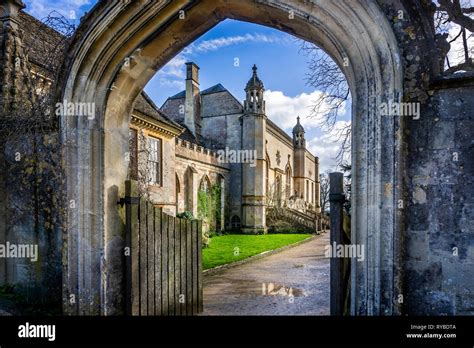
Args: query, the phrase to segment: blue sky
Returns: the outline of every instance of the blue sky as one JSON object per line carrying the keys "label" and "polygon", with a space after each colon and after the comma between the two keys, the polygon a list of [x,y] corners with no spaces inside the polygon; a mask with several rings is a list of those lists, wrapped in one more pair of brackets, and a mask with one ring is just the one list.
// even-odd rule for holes
{"label": "blue sky", "polygon": [[[182,51],[155,75],[144,88],[157,105],[161,106],[167,97],[177,93],[184,89],[185,69],[184,62],[193,60],[200,68],[200,86],[202,90],[218,83],[222,84],[241,102],[244,97],[244,87],[251,75],[251,68],[254,63],[258,65],[258,73],[266,88],[265,98],[268,117],[290,134],[297,116],[301,116],[301,121],[306,130],[307,145],[313,154],[320,157],[321,171],[336,170],[335,158],[338,148],[336,132],[330,133],[322,131],[319,125],[319,117],[308,118],[311,105],[320,93],[305,83],[305,76],[307,69],[307,57],[299,52],[300,42],[292,36],[274,29],[254,24],[232,20],[225,20],[203,35]],[[24,0],[27,12],[40,19],[45,17],[54,9],[78,25],[81,16],[92,7],[95,1],[91,0]],[[341,126],[350,120],[350,105],[347,105],[339,124]]]}

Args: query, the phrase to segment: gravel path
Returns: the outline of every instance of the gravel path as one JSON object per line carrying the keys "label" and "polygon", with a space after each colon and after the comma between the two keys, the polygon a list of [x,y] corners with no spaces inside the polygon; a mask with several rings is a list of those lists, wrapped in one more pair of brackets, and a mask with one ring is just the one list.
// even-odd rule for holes
{"label": "gravel path", "polygon": [[204,315],[329,315],[330,290],[329,285],[329,259],[324,256],[324,247],[329,244],[329,233],[327,232],[310,241],[270,256],[228,269],[212,275],[204,275]]}

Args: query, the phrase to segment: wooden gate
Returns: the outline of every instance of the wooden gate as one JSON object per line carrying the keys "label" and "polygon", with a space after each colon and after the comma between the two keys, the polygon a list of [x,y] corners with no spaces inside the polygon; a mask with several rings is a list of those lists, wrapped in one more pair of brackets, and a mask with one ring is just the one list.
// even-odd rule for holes
{"label": "wooden gate", "polygon": [[129,248],[130,253],[126,257],[126,287],[127,313],[133,315],[157,315],[195,315],[203,310],[202,267],[201,237],[202,225],[201,221],[180,219],[166,214],[160,209],[142,197],[138,197],[137,185],[136,181],[126,181],[126,195],[125,199],[126,217],[126,244]]}

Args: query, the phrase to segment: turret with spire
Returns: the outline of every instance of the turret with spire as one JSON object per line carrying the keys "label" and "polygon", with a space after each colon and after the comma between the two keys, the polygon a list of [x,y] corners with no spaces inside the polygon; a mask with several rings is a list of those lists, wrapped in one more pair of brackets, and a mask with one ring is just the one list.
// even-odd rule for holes
{"label": "turret with spire", "polygon": [[293,129],[293,136],[294,154],[293,159],[294,177],[294,187],[297,196],[301,198],[308,197],[306,192],[308,189],[307,185],[305,185],[306,167],[306,148],[305,131],[303,127],[300,123],[300,118],[298,115],[297,119],[297,123]]}
{"label": "turret with spire", "polygon": [[295,148],[305,148],[306,144],[305,139],[305,131],[303,127],[300,123],[300,118],[298,115],[297,119],[297,123],[293,129],[293,143]]}
{"label": "turret with spire", "polygon": [[265,103],[263,99],[264,91],[264,85],[257,74],[257,68],[255,64],[252,69],[253,73],[245,88],[246,96],[244,103],[244,113],[241,118],[242,125],[241,140],[242,150],[251,151],[255,151],[256,159],[254,164],[242,163],[242,222],[241,229],[243,233],[254,234],[259,234],[266,233],[267,229],[266,224],[266,185],[263,184],[265,176],[266,160],[265,161],[266,126]]}
{"label": "turret with spire", "polygon": [[263,100],[264,88],[263,82],[260,79],[257,74],[257,68],[254,63],[252,70],[253,70],[253,74],[247,84],[245,89],[246,95],[246,99],[244,103],[244,108],[246,112],[249,112],[263,114],[265,113],[265,101]]}

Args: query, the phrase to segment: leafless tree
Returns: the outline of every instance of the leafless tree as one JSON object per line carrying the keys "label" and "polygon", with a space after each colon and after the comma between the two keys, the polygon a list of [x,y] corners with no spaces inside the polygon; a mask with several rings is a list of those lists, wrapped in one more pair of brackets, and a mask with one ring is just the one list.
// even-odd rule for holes
{"label": "leafless tree", "polygon": [[[472,44],[469,43],[474,37],[474,3],[470,0],[465,1],[455,0],[438,0],[437,3],[433,1],[429,1],[429,6],[433,14],[434,22],[433,28],[437,38],[438,46],[441,50],[440,55],[442,65],[445,69],[444,74],[450,74],[462,71],[474,71],[474,63],[473,56],[474,52]],[[454,43],[458,43],[460,47],[457,52],[452,52],[457,57],[462,58],[454,65],[451,64],[448,54]],[[449,39],[449,33],[452,28],[457,29],[457,34]]]}
{"label": "leafless tree", "polygon": [[308,72],[306,76],[306,83],[310,86],[321,92],[320,96],[313,103],[310,117],[318,118],[322,117],[320,125],[323,130],[329,132],[336,132],[337,140],[341,145],[336,158],[340,165],[351,148],[351,125],[350,123],[339,129],[335,128],[341,112],[344,108],[344,104],[350,100],[351,96],[349,87],[345,76],[338,65],[322,50],[317,46],[311,43],[305,41],[301,41],[300,51],[308,57]]}
{"label": "leafless tree", "polygon": [[328,204],[329,206],[329,193],[330,189],[329,182],[329,176],[327,173],[324,173],[320,174],[320,200],[321,210],[323,213],[327,211],[329,209]]}

